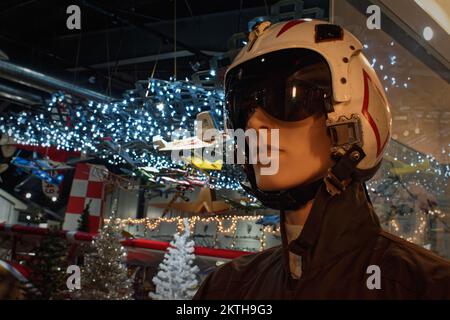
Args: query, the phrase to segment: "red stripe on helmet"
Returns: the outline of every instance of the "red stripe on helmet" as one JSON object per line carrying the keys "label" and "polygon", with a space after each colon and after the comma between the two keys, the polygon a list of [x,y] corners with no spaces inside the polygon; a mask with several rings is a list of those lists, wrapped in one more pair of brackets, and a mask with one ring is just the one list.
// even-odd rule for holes
{"label": "red stripe on helmet", "polygon": [[364,93],[363,106],[361,111],[364,116],[367,120],[372,128],[373,132],[374,132],[377,144],[377,156],[381,153],[381,149],[380,144],[381,144],[379,131],[374,120],[369,112],[368,108],[369,106],[369,89],[368,82],[370,79],[369,75],[367,74],[365,70],[363,70],[364,84]]}
{"label": "red stripe on helmet", "polygon": [[298,20],[293,20],[289,21],[283,25],[283,26],[276,36],[277,37],[278,37],[285,32],[294,26],[302,23],[306,21],[302,19]]}

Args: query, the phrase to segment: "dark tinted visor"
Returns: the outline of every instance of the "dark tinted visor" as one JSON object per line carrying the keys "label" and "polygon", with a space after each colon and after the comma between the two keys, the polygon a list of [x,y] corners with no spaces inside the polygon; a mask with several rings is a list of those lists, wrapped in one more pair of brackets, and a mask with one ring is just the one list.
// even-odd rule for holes
{"label": "dark tinted visor", "polygon": [[273,117],[283,121],[298,121],[319,113],[325,113],[324,101],[331,98],[331,76],[327,62],[321,55],[311,50],[303,49],[285,49],[257,57],[234,68],[228,72],[225,82],[226,113],[234,129],[240,128],[245,129],[248,120],[256,108],[260,107]]}

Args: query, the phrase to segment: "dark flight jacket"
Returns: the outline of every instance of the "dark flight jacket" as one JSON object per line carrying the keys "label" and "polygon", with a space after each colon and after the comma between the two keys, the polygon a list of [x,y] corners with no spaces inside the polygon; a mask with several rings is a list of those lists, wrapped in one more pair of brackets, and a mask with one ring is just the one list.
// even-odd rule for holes
{"label": "dark flight jacket", "polygon": [[[288,247],[284,227],[284,214],[281,213],[281,225],[282,245],[270,248],[261,252],[240,257],[221,266],[206,277],[193,299],[233,299],[237,300],[252,299],[424,299],[450,299],[450,262],[425,249],[386,232],[381,229],[379,221],[367,196],[363,185],[359,183],[351,183],[341,195],[332,197],[328,194],[324,185],[319,188],[309,216],[299,237],[291,242]],[[292,278],[289,271],[289,251],[302,256],[302,275],[300,279]]]}

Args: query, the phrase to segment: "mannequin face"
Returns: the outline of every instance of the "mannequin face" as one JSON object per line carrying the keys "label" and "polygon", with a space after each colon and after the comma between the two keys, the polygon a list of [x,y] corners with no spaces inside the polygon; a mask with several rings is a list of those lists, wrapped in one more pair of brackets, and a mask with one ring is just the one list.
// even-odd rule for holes
{"label": "mannequin face", "polygon": [[[312,116],[302,120],[294,122],[288,122],[279,120],[271,116],[260,108],[257,108],[250,118],[247,124],[247,129],[254,129],[258,132],[259,129],[264,129],[269,131],[272,129],[279,129],[279,158],[278,171],[272,175],[267,175],[261,174],[261,169],[264,165],[258,163],[253,165],[258,188],[264,191],[271,191],[287,189],[299,185],[311,182],[325,175],[327,169],[333,165],[333,161],[330,157],[330,151],[331,143],[326,131],[325,116],[320,114]],[[274,143],[267,141],[267,145],[274,147]],[[267,133],[267,140],[270,140],[270,133]]]}

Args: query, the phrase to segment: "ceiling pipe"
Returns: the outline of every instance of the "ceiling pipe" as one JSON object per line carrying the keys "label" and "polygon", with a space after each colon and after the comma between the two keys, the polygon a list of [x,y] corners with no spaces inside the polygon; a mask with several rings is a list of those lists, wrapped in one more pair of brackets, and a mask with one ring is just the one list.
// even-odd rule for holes
{"label": "ceiling pipe", "polygon": [[[31,50],[35,53],[39,55],[50,59],[57,62],[63,68],[72,67],[73,62],[67,60],[46,49],[45,49],[34,43],[29,43],[22,40],[13,39],[9,36],[5,36],[4,34],[0,34],[0,44],[3,41],[9,42],[15,46],[19,46],[28,49],[26,50]],[[103,73],[98,70],[91,68],[88,66],[80,65],[79,67],[91,72],[98,77],[101,77],[109,81],[110,79],[118,84],[127,88],[132,87],[134,83],[118,78],[112,75],[111,76]],[[0,59],[2,59],[2,54],[0,49]],[[6,56],[5,60],[9,60]]]}
{"label": "ceiling pipe", "polygon": [[47,92],[52,93],[56,91],[62,91],[81,98],[102,102],[107,102],[112,100],[112,98],[97,92],[81,87],[72,84],[64,81],[18,65],[5,61],[0,60],[0,78],[2,78]]}
{"label": "ceiling pipe", "polygon": [[42,105],[44,101],[45,100],[41,97],[32,93],[26,92],[0,83],[0,97],[7,98],[5,99],[11,100],[17,103],[29,105]]}
{"label": "ceiling pipe", "polygon": [[4,53],[0,48],[0,60],[9,60],[9,57],[5,54],[7,53]]}

